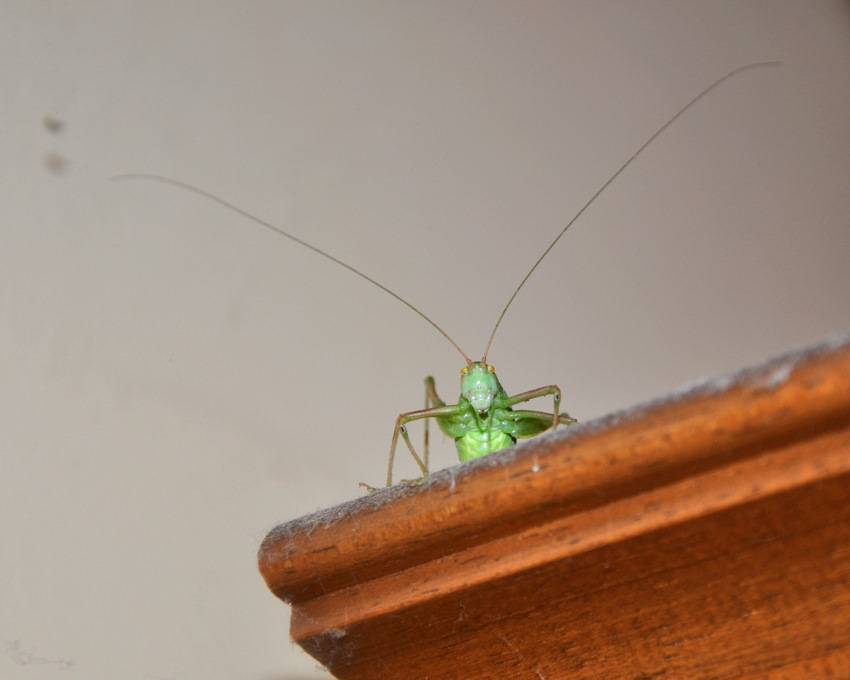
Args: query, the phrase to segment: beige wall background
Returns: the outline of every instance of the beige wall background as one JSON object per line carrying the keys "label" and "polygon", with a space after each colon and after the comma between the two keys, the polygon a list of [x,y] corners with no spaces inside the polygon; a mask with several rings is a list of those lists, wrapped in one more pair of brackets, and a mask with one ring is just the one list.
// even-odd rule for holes
{"label": "beige wall background", "polygon": [[[196,196],[156,183],[107,181],[117,173],[152,172],[196,184],[332,252],[418,305],[473,355],[480,356],[499,311],[525,272],[571,216],[658,127],[711,81],[751,61],[782,60],[783,68],[748,71],[712,93],[641,156],[579,220],[528,283],[504,321],[489,357],[509,392],[557,382],[569,412],[584,421],[659,395],[693,380],[749,364],[850,327],[850,7],[840,1],[593,2],[4,3],[0,34],[0,544],[0,673],[3,678],[221,679],[296,680],[327,676],[288,639],[288,608],[269,594],[256,570],[256,547],[272,525],[360,495],[359,481],[381,483],[395,415],[422,405],[422,377],[432,372],[445,399],[455,399],[462,358],[419,317],[351,274]],[[435,453],[439,468],[455,461],[450,442]],[[414,474],[412,463],[402,459],[398,476]]]}

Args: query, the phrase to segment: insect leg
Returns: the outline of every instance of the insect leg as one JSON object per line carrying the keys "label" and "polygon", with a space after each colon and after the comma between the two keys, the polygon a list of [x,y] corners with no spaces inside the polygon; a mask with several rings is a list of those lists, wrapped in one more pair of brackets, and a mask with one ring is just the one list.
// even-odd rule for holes
{"label": "insect leg", "polygon": [[[425,409],[436,407],[445,406],[445,402],[440,399],[436,392],[435,381],[432,376],[427,376],[425,380]],[[429,427],[430,419],[425,418],[424,427],[424,435],[423,458],[426,470],[429,465]]]}
{"label": "insect leg", "polygon": [[426,465],[415,451],[410,441],[405,425],[412,421],[431,418],[452,417],[457,415],[460,410],[457,405],[449,406],[444,405],[436,407],[400,414],[397,419],[393,435],[388,465],[387,486],[392,486],[392,475],[395,452],[400,434],[403,438],[411,454],[423,473],[422,479],[428,476],[429,471]]}
{"label": "insect leg", "polygon": [[[529,410],[515,410],[507,414],[506,420],[513,420],[513,428],[507,433],[516,438],[523,438],[534,437],[551,428],[552,426],[551,422],[552,414],[544,412]],[[567,414],[563,413],[559,415],[559,424],[568,425],[574,424],[578,421]]]}
{"label": "insect leg", "polygon": [[560,421],[559,418],[559,408],[561,397],[561,390],[555,385],[550,385],[518,394],[507,398],[503,404],[507,407],[511,407],[516,404],[540,397],[551,395],[553,396],[553,410],[551,427],[555,429]]}

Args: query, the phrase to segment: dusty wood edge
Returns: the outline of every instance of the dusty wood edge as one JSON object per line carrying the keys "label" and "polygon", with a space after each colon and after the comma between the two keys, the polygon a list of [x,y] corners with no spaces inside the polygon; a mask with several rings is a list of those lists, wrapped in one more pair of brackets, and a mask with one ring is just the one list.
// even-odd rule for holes
{"label": "dusty wood edge", "polygon": [[350,625],[402,610],[501,579],[553,562],[567,559],[588,551],[802,486],[850,472],[850,429],[845,429],[760,456],[631,496],[615,502],[539,525],[531,526],[524,531],[464,550],[302,603],[294,608],[290,634],[296,641],[327,635],[329,631],[345,631]]}
{"label": "dusty wood edge", "polygon": [[[502,541],[511,541],[518,552],[529,551],[541,560],[540,547],[532,545],[534,532],[550,534],[556,523],[571,522],[572,550],[590,550],[601,538],[600,527],[606,527],[605,536],[652,530],[664,522],[684,521],[694,509],[668,505],[677,499],[676,484],[699,479],[726,498],[745,503],[755,493],[776,493],[789,478],[808,479],[814,474],[832,475],[841,472],[846,461],[829,458],[814,471],[797,471],[743,497],[718,482],[743,472],[748,464],[765,464],[757,459],[778,440],[791,458],[777,458],[793,468],[795,457],[847,421],[850,413],[850,333],[846,332],[755,367],[688,386],[664,398],[521,444],[508,450],[436,473],[419,489],[400,485],[276,527],[264,540],[259,551],[259,568],[270,589],[283,600],[296,603],[314,600],[293,622],[293,636],[314,635],[312,619],[320,629],[347,625],[333,615],[334,601],[346,597],[346,609],[354,619],[402,605],[367,590],[396,586],[410,594],[408,578],[425,579],[437,594],[455,587],[454,582],[435,582],[429,569],[448,570],[444,560],[481,560]],[[618,511],[624,528],[611,532],[610,523]],[[701,507],[721,507],[721,501],[700,497]],[[666,508],[660,516],[646,512],[647,504]],[[508,569],[529,568],[520,555]],[[361,609],[353,611],[350,597],[357,591]],[[642,508],[640,520],[633,520],[638,505]]]}

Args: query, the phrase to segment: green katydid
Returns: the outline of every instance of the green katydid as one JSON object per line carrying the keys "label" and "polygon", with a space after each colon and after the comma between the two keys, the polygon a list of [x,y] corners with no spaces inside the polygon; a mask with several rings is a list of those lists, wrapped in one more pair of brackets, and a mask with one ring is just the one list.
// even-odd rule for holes
{"label": "green katydid", "polygon": [[[513,445],[518,438],[534,437],[561,424],[568,425],[578,422],[560,409],[561,391],[555,384],[509,396],[499,382],[493,367],[487,363],[487,356],[494,337],[508,309],[528,279],[564,234],[607,187],[660,135],[675,121],[707,94],[734,75],[753,68],[778,64],[780,62],[762,62],[741,67],[721,77],[693,98],[652,135],[596,192],[564,227],[537,260],[516,288],[500,314],[491,333],[481,361],[473,361],[443,329],[413,305],[370,277],[326,252],[247,212],[214,195],[179,181],[154,175],[142,174],[122,175],[113,179],[136,178],[156,180],[177,186],[213,201],[260,225],[301,245],[351,271],[394,297],[427,321],[459,351],[467,364],[461,369],[461,392],[457,404],[447,405],[437,394],[434,379],[430,376],[425,379],[426,395],[425,408],[400,414],[396,420],[389,456],[386,487],[392,486],[393,462],[400,435],[423,474],[418,480],[404,480],[413,485],[421,483],[429,476],[428,457],[428,421],[433,417],[444,434],[455,441],[459,459],[465,461],[490,454]],[[413,447],[406,428],[408,422],[425,419],[425,439],[421,458]],[[537,398],[550,396],[554,399],[552,413],[530,410],[514,410],[514,406]],[[362,483],[370,492],[376,489]]]}

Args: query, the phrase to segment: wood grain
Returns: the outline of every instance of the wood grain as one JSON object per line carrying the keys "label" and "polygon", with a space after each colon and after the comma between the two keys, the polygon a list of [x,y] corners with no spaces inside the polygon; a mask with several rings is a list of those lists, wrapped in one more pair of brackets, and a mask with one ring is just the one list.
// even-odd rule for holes
{"label": "wood grain", "polygon": [[846,334],[745,371],[708,381],[659,400],[436,473],[420,488],[400,486],[277,527],[264,539],[259,556],[260,570],[273,593],[293,606],[291,635],[338,678],[759,678],[848,677],[850,656],[850,335]]}

